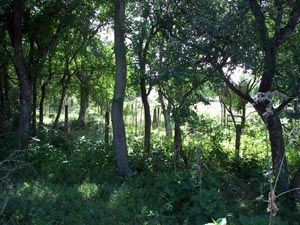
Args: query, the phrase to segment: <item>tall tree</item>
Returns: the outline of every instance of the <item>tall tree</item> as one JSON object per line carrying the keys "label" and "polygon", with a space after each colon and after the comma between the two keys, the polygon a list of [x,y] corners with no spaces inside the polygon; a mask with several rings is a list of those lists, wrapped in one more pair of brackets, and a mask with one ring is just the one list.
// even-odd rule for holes
{"label": "tall tree", "polygon": [[19,140],[19,148],[24,149],[28,146],[30,138],[31,123],[32,103],[31,80],[26,69],[25,57],[24,57],[23,34],[23,28],[25,9],[25,5],[23,0],[13,0],[10,6],[10,12],[7,16],[7,24],[10,38],[13,49],[13,61],[16,72],[18,78],[20,90],[20,109],[19,128],[18,132]]}
{"label": "tall tree", "polygon": [[113,100],[112,105],[112,115],[113,137],[113,141],[116,153],[118,171],[120,176],[126,176],[130,173],[130,169],[128,159],[128,153],[127,148],[125,127],[123,117],[123,106],[125,94],[126,86],[126,57],[125,34],[125,1],[121,0],[115,0],[115,7],[114,30],[114,38],[115,44],[114,48],[115,52],[116,70],[114,92]]}

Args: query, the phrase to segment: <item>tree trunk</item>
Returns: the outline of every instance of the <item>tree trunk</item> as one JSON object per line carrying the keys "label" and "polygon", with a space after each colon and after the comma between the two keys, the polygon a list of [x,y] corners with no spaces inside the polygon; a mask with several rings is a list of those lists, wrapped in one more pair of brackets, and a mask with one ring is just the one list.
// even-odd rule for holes
{"label": "tree trunk", "polygon": [[288,177],[288,170],[287,163],[285,155],[285,149],[283,133],[282,126],[280,119],[278,116],[273,116],[275,117],[270,118],[267,123],[267,127],[269,132],[270,144],[271,142],[272,161],[273,171],[276,176],[279,174],[279,177],[277,185],[280,191],[287,191],[288,189],[289,184]]}
{"label": "tree trunk", "polygon": [[22,21],[24,6],[24,2],[21,0],[15,0],[12,4],[12,24],[8,24],[9,26],[9,33],[12,44],[14,51],[14,65],[18,79],[19,83],[20,93],[20,107],[19,128],[18,132],[19,140],[19,148],[22,150],[26,149],[29,143],[30,138],[31,134],[31,123],[32,103],[31,82],[30,78],[26,72],[26,68],[24,59],[22,41],[23,43],[22,32]]}
{"label": "tree trunk", "polygon": [[144,152],[145,154],[149,154],[150,153],[151,135],[151,118],[150,107],[146,90],[146,83],[145,78],[141,77],[140,78],[140,85],[142,102],[144,107],[144,125],[145,129],[144,134]]}
{"label": "tree trunk", "polygon": [[170,114],[171,110],[170,104],[168,104],[167,109],[165,104],[164,101],[163,96],[161,91],[160,90],[158,91],[159,97],[159,101],[161,105],[162,111],[164,118],[165,129],[166,133],[166,137],[172,137],[172,131],[171,122],[171,118]]}
{"label": "tree trunk", "polygon": [[7,62],[4,62],[4,64],[0,66],[0,118],[2,118],[0,121],[0,134],[2,134],[5,128],[4,127],[5,122],[9,119],[11,114],[10,110],[9,95],[8,96],[9,91],[8,72],[8,66]]}
{"label": "tree trunk", "polygon": [[[300,188],[300,165],[295,173],[293,178],[290,183],[289,189],[291,190],[296,188]],[[299,190],[294,190],[296,191],[292,191],[290,194],[291,199],[294,200],[295,200],[296,196],[297,198],[297,193],[299,193]]]}
{"label": "tree trunk", "polygon": [[37,120],[36,116],[37,102],[37,78],[35,75],[32,80],[32,135],[33,137],[36,136],[37,132]]}
{"label": "tree trunk", "polygon": [[68,107],[68,105],[65,105],[65,119],[64,123],[65,131],[66,134],[70,134],[69,118]]}
{"label": "tree trunk", "polygon": [[47,87],[46,83],[42,85],[41,88],[41,95],[39,105],[39,128],[41,128],[44,124],[44,103],[46,95],[46,87]]}
{"label": "tree trunk", "polygon": [[126,139],[125,127],[123,117],[123,106],[125,94],[126,84],[126,57],[125,34],[124,28],[125,22],[125,1],[121,0],[115,0],[115,7],[114,30],[114,34],[115,44],[114,48],[115,52],[116,70],[114,92],[113,100],[112,105],[112,117],[113,137],[113,141],[116,153],[117,165],[118,171],[120,176],[125,176],[129,175],[130,171],[127,148]]}
{"label": "tree trunk", "polygon": [[110,118],[109,111],[106,111],[105,116],[105,143],[108,144],[109,142],[109,124]]}
{"label": "tree trunk", "polygon": [[64,73],[64,74],[61,80],[61,87],[62,87],[60,100],[59,102],[57,114],[53,125],[53,128],[56,129],[58,128],[59,119],[62,111],[63,105],[65,98],[67,90],[68,85],[69,85],[71,79],[71,75],[69,69],[69,65],[70,64],[66,63],[66,67]]}
{"label": "tree trunk", "polygon": [[89,89],[88,85],[85,84],[81,82],[80,87],[80,108],[79,115],[77,121],[80,127],[81,126],[85,126],[85,118],[86,112],[88,108],[89,102]]}
{"label": "tree trunk", "polygon": [[188,160],[186,156],[183,151],[182,146],[182,135],[180,127],[180,124],[175,122],[174,140],[173,145],[174,155],[174,159],[175,169],[176,171],[179,167],[179,158],[180,156],[183,158],[185,170],[186,169],[188,168]]}
{"label": "tree trunk", "polygon": [[240,124],[236,124],[235,127],[235,134],[236,132],[235,141],[235,158],[236,160],[240,159],[240,148],[241,142],[242,126]]}

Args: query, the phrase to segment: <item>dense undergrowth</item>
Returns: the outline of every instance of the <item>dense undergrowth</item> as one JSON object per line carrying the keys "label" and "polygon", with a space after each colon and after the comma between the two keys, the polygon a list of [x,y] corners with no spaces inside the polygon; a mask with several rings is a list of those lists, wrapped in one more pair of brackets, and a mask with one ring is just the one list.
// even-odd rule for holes
{"label": "dense undergrowth", "polygon": [[[145,157],[141,151],[142,140],[138,138],[131,138],[130,143],[130,162],[132,169],[132,174],[125,178],[117,176],[114,151],[112,146],[105,144],[94,137],[83,136],[81,132],[75,132],[68,136],[61,132],[46,130],[34,139],[29,149],[24,153],[16,153],[8,163],[3,160],[9,156],[6,148],[2,147],[1,191],[2,195],[0,200],[1,212],[0,224],[7,225],[53,225],[57,224],[76,225],[84,224],[89,225],[153,224],[172,225],[180,224],[202,225],[221,218],[226,218],[227,224],[256,225],[268,225],[267,202],[255,200],[258,196],[264,195],[267,200],[268,190],[268,180],[264,175],[265,169],[265,162],[254,153],[249,151],[244,157],[237,161],[220,144],[225,134],[218,131],[210,132],[209,138],[202,138],[206,141],[200,143],[187,138],[185,149],[190,159],[190,166],[188,170],[181,169],[174,171],[171,145],[171,140],[154,138],[152,153]],[[284,202],[278,202],[279,212],[274,218],[276,224],[298,224],[298,209],[286,209]],[[196,170],[194,158],[199,144],[203,147],[200,163],[201,170]],[[5,177],[8,172],[2,168],[11,168],[9,176]]]}

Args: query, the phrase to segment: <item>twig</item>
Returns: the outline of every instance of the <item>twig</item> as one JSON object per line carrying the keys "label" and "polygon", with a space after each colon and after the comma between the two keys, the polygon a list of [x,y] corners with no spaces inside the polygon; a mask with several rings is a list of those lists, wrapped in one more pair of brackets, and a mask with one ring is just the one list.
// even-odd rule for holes
{"label": "twig", "polygon": [[294,188],[287,191],[281,193],[276,196],[276,198],[277,198],[283,195],[296,190],[300,190],[300,187],[296,188]]}

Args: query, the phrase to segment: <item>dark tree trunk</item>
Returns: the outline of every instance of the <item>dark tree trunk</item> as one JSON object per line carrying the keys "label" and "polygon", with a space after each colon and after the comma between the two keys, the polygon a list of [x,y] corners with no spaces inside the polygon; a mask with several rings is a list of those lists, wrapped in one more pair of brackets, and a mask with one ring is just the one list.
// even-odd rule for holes
{"label": "dark tree trunk", "polygon": [[117,165],[118,171],[120,176],[125,176],[129,175],[130,171],[127,148],[126,139],[125,127],[123,117],[123,106],[125,94],[126,84],[126,53],[124,23],[125,25],[125,1],[121,0],[115,0],[115,7],[114,30],[114,34],[115,44],[114,48],[115,52],[116,70],[114,92],[113,100],[112,105],[112,115],[113,137],[113,141],[116,153]]}
{"label": "dark tree trunk", "polygon": [[24,6],[24,2],[21,0],[15,0],[12,4],[12,17],[11,24],[8,24],[9,28],[9,33],[14,51],[14,64],[18,78],[20,91],[20,107],[19,128],[18,132],[19,138],[19,148],[22,150],[26,149],[29,143],[31,135],[31,123],[32,103],[31,82],[30,78],[26,72],[26,68],[23,53],[23,48],[22,44],[23,40],[22,35],[22,21]]}
{"label": "dark tree trunk", "polygon": [[154,108],[153,113],[153,120],[152,125],[153,129],[156,129],[158,126],[158,109],[156,108]]}
{"label": "dark tree trunk", "polygon": [[66,134],[70,134],[69,118],[68,106],[69,105],[65,105],[65,119],[64,123],[65,131]]}
{"label": "dark tree trunk", "polygon": [[[293,178],[290,183],[289,189],[291,190],[296,188],[300,188],[300,165],[295,173]],[[296,196],[297,198],[297,193],[299,193],[299,190],[294,190],[296,191],[292,191],[290,194],[291,199],[294,200],[295,200]],[[298,197],[299,199],[299,196]]]}
{"label": "dark tree trunk", "polygon": [[71,78],[71,74],[69,70],[69,65],[67,62],[66,66],[63,77],[62,77],[61,81],[61,85],[62,89],[61,90],[61,94],[59,103],[57,113],[53,126],[54,129],[57,129],[60,117],[62,111],[63,105],[65,98],[68,86],[70,82]]}
{"label": "dark tree trunk", "polygon": [[177,170],[179,167],[179,157],[183,157],[182,158],[184,162],[184,166],[187,170],[188,166],[188,160],[186,156],[183,151],[182,144],[182,135],[180,127],[180,124],[175,122],[174,140],[173,144],[174,156],[175,169]]}
{"label": "dark tree trunk", "polygon": [[80,108],[79,115],[77,121],[80,126],[85,126],[85,118],[86,112],[88,108],[89,102],[89,89],[88,85],[85,84],[81,82],[80,87]]}
{"label": "dark tree trunk", "polygon": [[47,87],[46,83],[42,85],[41,88],[41,95],[39,105],[39,128],[41,128],[44,124],[44,105],[46,94],[46,87]]}
{"label": "dark tree trunk", "polygon": [[37,78],[35,75],[32,80],[32,135],[33,137],[36,136],[37,132],[37,120],[36,116],[37,102]]}
{"label": "dark tree trunk", "polygon": [[140,77],[140,85],[142,102],[144,107],[144,125],[145,129],[144,136],[144,152],[145,154],[149,154],[150,153],[151,135],[151,119],[150,106],[148,101],[148,97],[146,89],[146,82],[144,78],[142,77]]}
{"label": "dark tree trunk", "polygon": [[109,142],[109,129],[110,115],[109,111],[106,111],[105,116],[105,143],[108,144]]}
{"label": "dark tree trunk", "polygon": [[236,124],[235,127],[235,134],[236,132],[235,139],[235,155],[236,153],[235,158],[238,160],[240,157],[240,150],[241,140],[242,130],[242,126],[240,124]]}
{"label": "dark tree trunk", "polygon": [[279,177],[277,185],[280,191],[287,191],[289,186],[288,175],[288,171],[287,162],[285,156],[285,149],[282,125],[279,117],[276,116],[269,119],[267,125],[269,133],[270,143],[271,143],[272,161],[273,171],[277,177],[279,173]]}
{"label": "dark tree trunk", "polygon": [[9,90],[8,71],[8,66],[7,62],[4,62],[4,64],[0,66],[0,119],[1,117],[0,124],[0,134],[2,134],[5,128],[4,129],[4,125],[8,120],[11,117],[9,97]]}
{"label": "dark tree trunk", "polygon": [[165,105],[162,92],[160,90],[158,91],[159,97],[159,101],[161,105],[162,111],[163,117],[164,115],[164,120],[166,135],[168,137],[172,137],[172,131],[171,122],[171,118],[170,113],[171,115],[171,108],[169,103],[167,107],[165,106],[167,105]]}

